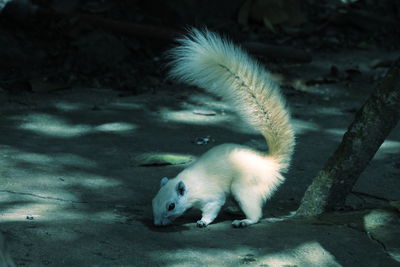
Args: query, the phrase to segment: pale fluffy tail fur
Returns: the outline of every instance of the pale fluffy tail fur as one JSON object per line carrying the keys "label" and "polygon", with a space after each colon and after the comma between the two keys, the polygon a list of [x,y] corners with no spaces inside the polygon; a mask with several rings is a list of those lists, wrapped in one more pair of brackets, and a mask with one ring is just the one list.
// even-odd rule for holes
{"label": "pale fluffy tail fur", "polygon": [[294,133],[290,121],[290,116],[284,100],[278,87],[264,67],[239,47],[235,45],[229,40],[222,38],[218,35],[207,30],[191,29],[187,37],[179,39],[180,45],[170,51],[171,63],[170,77],[171,77],[202,88],[212,93],[219,95],[232,104],[244,120],[250,124],[264,136],[267,142],[269,150],[267,156],[273,158],[280,166],[280,172],[284,172],[288,169],[293,152],[295,142]]}

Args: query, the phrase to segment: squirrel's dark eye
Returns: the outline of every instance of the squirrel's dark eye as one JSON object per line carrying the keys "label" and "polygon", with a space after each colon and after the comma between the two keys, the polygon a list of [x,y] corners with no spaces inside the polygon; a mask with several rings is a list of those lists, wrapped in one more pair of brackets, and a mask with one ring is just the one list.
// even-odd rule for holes
{"label": "squirrel's dark eye", "polygon": [[174,209],[175,208],[175,204],[174,203],[170,203],[168,206],[168,211],[170,211]]}

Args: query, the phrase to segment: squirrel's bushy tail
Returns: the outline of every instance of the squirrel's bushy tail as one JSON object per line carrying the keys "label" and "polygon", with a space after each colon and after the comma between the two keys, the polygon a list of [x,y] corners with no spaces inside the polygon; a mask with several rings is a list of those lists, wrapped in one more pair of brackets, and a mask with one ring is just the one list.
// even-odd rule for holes
{"label": "squirrel's bushy tail", "polygon": [[206,30],[191,29],[186,37],[177,40],[180,45],[170,50],[171,64],[170,76],[181,81],[203,88],[208,91],[221,96],[232,104],[244,120],[262,133],[266,140],[269,148],[268,156],[272,157],[280,163],[282,171],[286,171],[290,163],[294,148],[295,139],[289,113],[278,85],[274,83],[268,72],[254,59],[238,46],[214,33]]}

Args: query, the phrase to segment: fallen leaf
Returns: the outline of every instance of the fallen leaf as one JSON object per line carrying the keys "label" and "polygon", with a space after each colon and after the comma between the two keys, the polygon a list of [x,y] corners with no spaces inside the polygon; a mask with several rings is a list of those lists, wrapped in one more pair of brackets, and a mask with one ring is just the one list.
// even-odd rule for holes
{"label": "fallen leaf", "polygon": [[193,156],[175,154],[161,153],[162,154],[152,153],[148,153],[140,155],[135,159],[135,160],[139,166],[158,166],[175,165],[184,164],[189,162],[193,160]]}
{"label": "fallen leaf", "polygon": [[198,115],[209,116],[215,116],[217,113],[215,111],[211,110],[193,110],[193,113]]}

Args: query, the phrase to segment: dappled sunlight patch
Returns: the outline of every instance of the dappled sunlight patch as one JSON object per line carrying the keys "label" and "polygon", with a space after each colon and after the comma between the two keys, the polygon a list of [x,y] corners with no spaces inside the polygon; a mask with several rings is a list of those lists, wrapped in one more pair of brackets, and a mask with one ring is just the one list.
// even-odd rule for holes
{"label": "dappled sunlight patch", "polygon": [[59,102],[54,104],[54,107],[61,111],[65,111],[67,112],[74,111],[78,111],[89,108],[88,107],[88,104],[78,103],[77,103]]}
{"label": "dappled sunlight patch", "polygon": [[211,116],[200,115],[193,112],[193,110],[182,110],[176,111],[165,108],[160,110],[161,116],[163,120],[169,121],[185,123],[189,124],[204,125],[213,125],[225,122],[231,121],[233,117],[231,115],[223,114],[225,115],[218,114]]}
{"label": "dappled sunlight patch", "polygon": [[[219,249],[215,248],[211,249],[204,249],[206,248],[198,249],[191,248],[183,249],[178,249],[162,251],[157,251],[149,253],[153,259],[158,260],[162,262],[168,262],[168,266],[199,266],[197,265],[206,266],[235,266],[243,263],[243,256],[248,254],[249,248],[244,247],[241,249],[232,250],[226,249]],[[223,261],[224,265],[220,265]]]}
{"label": "dappled sunlight patch", "polygon": [[46,203],[40,202],[42,203],[24,203],[16,205],[12,205],[8,208],[4,208],[0,213],[0,221],[8,222],[12,221],[17,222],[25,221],[25,222],[48,221],[52,218],[54,219],[54,216],[47,216],[51,214],[56,210],[64,209],[64,206],[59,204],[54,203],[50,201]]}
{"label": "dappled sunlight patch", "polygon": [[97,126],[93,126],[85,124],[73,124],[63,119],[58,116],[39,113],[24,116],[13,117],[15,118],[13,119],[22,120],[22,122],[19,126],[20,129],[27,130],[44,135],[54,137],[70,138],[75,137],[83,136],[89,134],[100,132],[118,133],[123,132],[132,131],[138,128],[135,124],[123,122],[111,122],[102,124]]}
{"label": "dappled sunlight patch", "polygon": [[110,123],[107,123],[94,127],[94,130],[101,132],[118,132],[131,131],[136,129],[137,127],[134,125],[130,123],[120,122],[114,122]]}
{"label": "dappled sunlight patch", "polygon": [[[14,205],[0,211],[0,221],[5,222],[24,222],[32,224],[40,222],[68,222],[75,221],[80,222],[83,220],[89,222],[89,221],[96,222],[115,222],[116,218],[116,214],[111,210],[93,212],[91,211],[87,212],[86,209],[73,208],[70,203],[57,203],[48,201],[50,202],[43,202],[22,204]],[[85,204],[77,204],[80,205],[87,205]]]}
{"label": "dappled sunlight patch", "polygon": [[[59,190],[66,186],[78,186],[90,189],[95,189],[118,186],[122,183],[115,179],[108,177],[92,174],[88,172],[75,171],[71,171],[67,173],[52,173],[38,172],[34,173],[27,171],[18,171],[14,173],[13,178],[18,178],[22,183],[19,191],[23,190],[23,188],[28,187],[30,192],[36,192],[41,195],[47,196],[60,197],[65,194],[67,195],[61,198],[73,201],[78,200],[73,197],[66,197],[71,195],[71,193],[79,193],[77,192],[71,192],[63,191],[62,194]],[[52,189],[57,191],[52,192]]]}
{"label": "dappled sunlight patch", "polygon": [[397,251],[388,251],[388,253],[391,257],[393,259],[400,263],[400,249],[397,249]]}
{"label": "dappled sunlight patch", "polygon": [[115,179],[113,179],[109,177],[101,176],[86,173],[82,173],[74,172],[70,177],[64,178],[70,180],[72,184],[75,184],[84,187],[92,189],[118,186],[122,184],[121,182]]}
{"label": "dappled sunlight patch", "polygon": [[366,231],[369,232],[381,227],[387,227],[391,225],[395,222],[399,225],[400,225],[400,218],[394,213],[389,211],[383,210],[374,210],[364,216],[363,221],[364,219],[364,226]]}
{"label": "dappled sunlight patch", "polygon": [[[67,167],[71,167],[94,168],[98,166],[97,162],[81,156],[70,153],[48,153],[48,154],[28,152],[8,146],[3,146],[1,149],[2,153],[2,157],[0,159],[0,166],[10,168],[18,168],[25,167],[20,171],[28,171],[32,173],[34,171],[47,172],[47,173],[55,171],[61,170]],[[12,169],[8,169],[9,171]]]}
{"label": "dappled sunlight patch", "polygon": [[[0,189],[0,193],[5,192],[9,192],[19,199],[29,198],[32,199],[40,199],[57,200],[65,202],[71,202],[80,201],[79,195],[85,191],[97,193],[96,190],[120,186],[122,182],[113,178],[92,174],[88,172],[71,171],[67,173],[63,172],[52,172],[36,170],[35,171],[17,169],[5,173],[2,177],[2,188]],[[71,187],[75,189],[73,190],[67,189]]]}
{"label": "dappled sunlight patch", "polygon": [[96,167],[97,163],[93,160],[88,159],[77,155],[65,153],[58,154],[52,153],[48,155],[44,154],[25,152],[19,152],[12,156],[13,160],[17,160],[23,162],[33,164],[52,164],[52,167],[57,167],[57,165],[62,168],[66,166],[78,167],[78,166],[87,168],[88,167]]}
{"label": "dappled sunlight patch", "polygon": [[317,242],[306,242],[294,248],[285,250],[281,252],[262,254],[260,249],[255,250],[246,246],[236,249],[220,249],[216,248],[210,249],[197,249],[191,248],[162,251],[158,251],[151,253],[151,258],[164,262],[168,262],[168,264],[173,266],[178,265],[195,265],[200,264],[203,266],[223,266],[233,266],[245,264],[250,264],[260,266],[305,266],[309,267],[326,266],[341,266],[330,252],[326,250]]}
{"label": "dappled sunlight patch", "polygon": [[77,125],[71,124],[60,118],[56,116],[47,114],[37,114],[39,113],[21,117],[25,121],[18,127],[25,130],[29,130],[35,132],[45,135],[59,137],[74,137],[83,135],[91,132],[92,128],[88,125],[80,124]]}
{"label": "dappled sunlight patch", "polygon": [[[91,214],[91,219],[92,221],[103,222],[115,222],[117,217],[116,213],[110,210],[107,210],[103,211],[95,212],[92,216]],[[86,220],[88,215],[86,213]]]}
{"label": "dappled sunlight patch", "polygon": [[317,111],[319,115],[337,116],[339,116],[344,117],[344,116],[349,113],[342,112],[344,111],[340,108],[334,107],[328,107],[320,106],[319,108],[318,106],[318,111]]}
{"label": "dappled sunlight patch", "polygon": [[[374,157],[374,159],[381,159],[385,158],[388,154],[397,154],[400,150],[400,141],[388,140],[386,140],[381,146],[377,152]],[[347,128],[332,128],[328,129],[325,129],[324,132],[330,135],[335,138],[335,139],[340,141],[343,137],[347,130]]]}
{"label": "dappled sunlight patch", "polygon": [[296,134],[303,134],[314,131],[318,131],[320,130],[320,126],[318,124],[313,122],[296,119],[292,119],[292,120]]}
{"label": "dappled sunlight patch", "polygon": [[[96,190],[120,186],[122,182],[117,179],[105,176],[99,175],[93,173],[98,167],[96,162],[73,154],[54,154],[48,155],[19,151],[8,147],[7,152],[3,151],[3,155],[0,159],[0,167],[2,170],[0,193],[0,204],[6,201],[10,202],[47,200],[50,201],[58,201],[67,203],[80,202],[81,200],[79,196],[86,191],[96,193]],[[69,189],[74,187],[74,190]]]}
{"label": "dappled sunlight patch", "polygon": [[317,242],[309,242],[302,244],[295,248],[286,250],[282,252],[266,255],[260,258],[256,263],[268,266],[311,266],[341,266],[336,260],[334,256],[330,252],[326,250]]}
{"label": "dappled sunlight patch", "polygon": [[364,223],[364,228],[366,232],[372,239],[377,241],[383,246],[385,251],[391,258],[400,263],[400,250],[399,246],[400,242],[400,217],[398,213],[394,211],[384,210],[373,210],[366,215],[365,215],[363,219]]}
{"label": "dappled sunlight patch", "polygon": [[42,180],[31,177],[25,180],[19,179],[19,182],[17,184],[13,183],[14,177],[10,179],[5,179],[6,182],[0,191],[0,204],[7,205],[7,203],[31,203],[37,201],[56,201],[64,203],[71,203],[80,202],[80,199],[75,194],[80,193],[66,190],[60,190],[61,183],[53,178],[52,181],[48,179]]}
{"label": "dappled sunlight patch", "polygon": [[98,166],[97,162],[94,160],[89,159],[75,154],[69,153],[51,153],[49,155],[53,161],[53,163],[65,166],[80,167],[89,168],[93,168]]}
{"label": "dappled sunlight patch", "polygon": [[107,109],[108,108],[125,111],[138,110],[143,110],[144,106],[144,105],[139,103],[135,103],[132,101],[137,101],[136,97],[135,99],[131,100],[132,102],[114,102],[107,105]]}
{"label": "dappled sunlight patch", "polygon": [[50,156],[44,154],[34,153],[22,152],[18,152],[20,153],[16,153],[12,156],[13,160],[16,160],[26,162],[33,164],[48,164],[54,161],[53,160]]}
{"label": "dappled sunlight patch", "polygon": [[324,130],[324,132],[329,134],[333,136],[341,139],[343,135],[344,135],[347,130],[347,128],[332,128]]}
{"label": "dappled sunlight patch", "polygon": [[381,159],[387,156],[387,154],[389,154],[398,155],[400,150],[400,141],[388,140],[386,140],[381,146],[378,151],[375,155],[374,158],[377,159]]}

